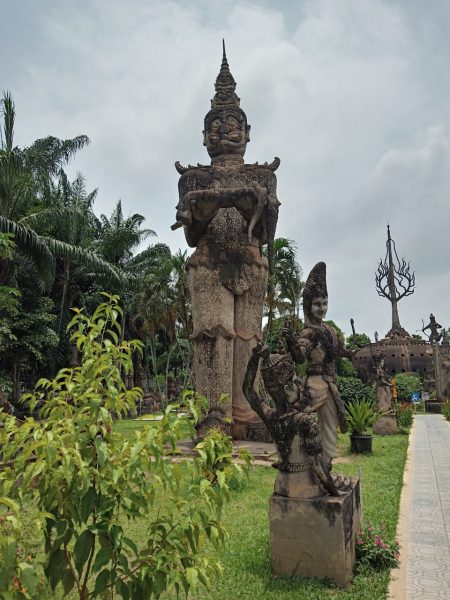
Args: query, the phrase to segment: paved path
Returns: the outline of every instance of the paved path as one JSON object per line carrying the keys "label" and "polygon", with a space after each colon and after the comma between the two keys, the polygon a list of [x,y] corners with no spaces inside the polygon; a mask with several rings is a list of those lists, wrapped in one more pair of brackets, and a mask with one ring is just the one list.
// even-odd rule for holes
{"label": "paved path", "polygon": [[406,491],[409,502],[406,519],[407,532],[406,536],[406,600],[450,600],[450,426],[441,415],[416,415],[412,438],[409,469],[410,491]]}

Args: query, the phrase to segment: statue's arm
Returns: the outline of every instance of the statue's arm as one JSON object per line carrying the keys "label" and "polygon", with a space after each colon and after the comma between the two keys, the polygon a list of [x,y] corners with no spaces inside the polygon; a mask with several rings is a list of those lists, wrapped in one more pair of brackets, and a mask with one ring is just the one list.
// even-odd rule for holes
{"label": "statue's arm", "polygon": [[306,329],[302,331],[297,338],[289,327],[283,330],[283,335],[286,342],[287,350],[297,364],[305,362],[309,353],[312,349],[314,345],[311,332]]}
{"label": "statue's arm", "polygon": [[273,412],[268,403],[259,397],[254,388],[254,385],[258,369],[259,361],[261,354],[262,344],[257,344],[253,350],[247,366],[247,369],[245,374],[242,388],[245,396],[251,407],[265,422],[269,420]]}
{"label": "statue's arm", "polygon": [[184,172],[180,178],[178,184],[179,200],[176,210],[176,223],[171,227],[174,229],[183,226],[187,243],[191,247],[195,247],[206,231],[209,224],[217,213],[220,207],[220,194],[218,190],[209,188],[207,185],[211,183],[208,178],[208,174],[194,169],[189,169]]}
{"label": "statue's arm", "polygon": [[357,349],[353,350],[350,350],[344,347],[340,341],[338,341],[338,345],[337,356],[346,358],[353,359],[353,358],[357,351]]}

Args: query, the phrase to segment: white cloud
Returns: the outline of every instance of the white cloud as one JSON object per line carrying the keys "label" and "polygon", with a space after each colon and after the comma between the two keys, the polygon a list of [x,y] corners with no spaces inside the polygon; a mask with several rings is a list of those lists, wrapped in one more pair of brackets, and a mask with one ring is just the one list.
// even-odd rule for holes
{"label": "white cloud", "polygon": [[[390,221],[400,254],[410,259],[416,271],[417,293],[400,304],[400,318],[412,332],[431,309],[441,323],[449,316],[446,300],[450,291],[448,263],[449,131],[448,85],[443,75],[449,72],[448,35],[438,0],[427,3],[426,14],[420,4],[374,0],[311,0],[304,2],[182,2],[155,0],[102,0],[56,3],[41,1],[38,10],[31,5],[25,24],[30,30],[7,44],[15,62],[2,86],[13,91],[17,106],[18,143],[23,144],[50,133],[63,138],[88,133],[93,143],[79,154],[73,168],[83,170],[90,186],[101,188],[96,210],[109,213],[120,196],[129,212],[142,212],[163,241],[175,248],[185,245],[181,231],[171,232],[177,195],[177,175],[172,163],[207,162],[201,132],[221,57],[221,38],[225,36],[230,66],[237,82],[237,91],[253,129],[246,160],[263,161],[279,156],[282,162],[278,175],[281,208],[278,235],[297,240],[301,264],[307,272],[317,260],[326,259],[329,269],[330,316],[349,332],[348,318],[354,317],[359,330],[386,332],[389,328],[389,304],[377,297],[372,278],[378,260],[384,251],[386,221]],[[19,21],[18,9],[10,9]]]}

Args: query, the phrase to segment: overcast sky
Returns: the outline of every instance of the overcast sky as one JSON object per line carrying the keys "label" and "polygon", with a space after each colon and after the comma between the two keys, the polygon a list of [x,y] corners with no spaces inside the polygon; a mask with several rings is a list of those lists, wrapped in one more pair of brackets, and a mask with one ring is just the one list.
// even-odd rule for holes
{"label": "overcast sky", "polygon": [[348,335],[350,317],[354,317],[357,330],[384,335],[390,328],[390,304],[375,291],[374,274],[378,259],[385,254],[386,225],[389,221],[400,257],[406,256],[416,273],[416,293],[399,304],[401,324],[413,334],[432,311],[440,323],[450,327],[449,197],[450,193],[450,6],[448,0],[290,0],[278,1],[186,0],[1,0],[0,39],[0,89],[11,91],[16,104],[16,145],[26,145],[47,134],[65,138],[87,133],[92,143],[72,162],[71,173],[83,171],[89,188],[100,188],[95,212],[109,214],[120,197],[126,213],[141,212],[160,240],[175,249],[186,247],[182,230],[171,231],[178,199],[174,162],[207,164],[210,160],[202,144],[203,117],[209,109],[220,64],[222,36],[226,41],[228,58],[242,106],[252,127],[245,161],[271,161],[275,155],[281,159],[278,175],[278,196],[281,203],[277,236],[294,239],[305,276],[316,262],[323,259],[328,265],[329,314]]}

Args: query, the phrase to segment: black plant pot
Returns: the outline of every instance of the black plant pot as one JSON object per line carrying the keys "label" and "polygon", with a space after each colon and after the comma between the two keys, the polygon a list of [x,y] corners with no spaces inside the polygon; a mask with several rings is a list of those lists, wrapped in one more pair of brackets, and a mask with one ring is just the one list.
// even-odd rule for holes
{"label": "black plant pot", "polygon": [[372,453],[372,435],[365,436],[357,435],[351,435],[350,438],[351,444],[351,448],[352,452],[361,454],[362,453]]}

